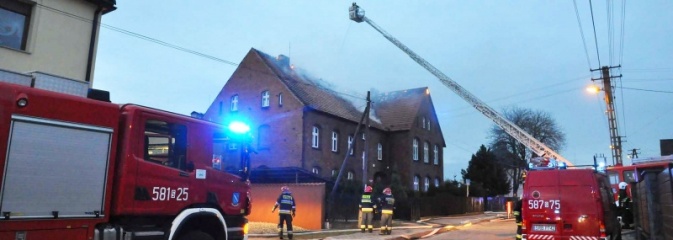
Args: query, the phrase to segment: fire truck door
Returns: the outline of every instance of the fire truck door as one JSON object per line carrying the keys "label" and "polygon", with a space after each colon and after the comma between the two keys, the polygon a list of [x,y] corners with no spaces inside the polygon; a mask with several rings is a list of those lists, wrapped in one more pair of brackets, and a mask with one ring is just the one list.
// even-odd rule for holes
{"label": "fire truck door", "polygon": [[[178,211],[192,200],[193,195],[190,189],[191,181],[195,176],[193,163],[188,160],[187,149],[187,129],[186,125],[166,120],[147,118],[144,124],[144,133],[142,133],[144,157],[138,163],[135,212],[140,213],[172,213]],[[138,199],[138,191],[144,192],[144,199]]]}

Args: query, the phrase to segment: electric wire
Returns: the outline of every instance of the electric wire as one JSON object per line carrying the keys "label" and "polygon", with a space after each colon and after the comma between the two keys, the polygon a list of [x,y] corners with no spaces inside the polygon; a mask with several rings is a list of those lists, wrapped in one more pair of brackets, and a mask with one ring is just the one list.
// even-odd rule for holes
{"label": "electric wire", "polygon": [[595,22],[594,17],[592,2],[592,0],[589,0],[590,9],[591,13],[592,22],[594,37],[596,49],[597,59],[598,59],[599,67],[602,66],[600,58],[598,43],[597,38]]}
{"label": "electric wire", "polygon": [[581,23],[581,21],[579,13],[576,2],[576,0],[573,0],[573,3],[575,11],[578,24],[578,26],[582,40],[582,42],[584,49],[585,54],[589,69],[591,69],[591,63],[587,46]]}
{"label": "electric wire", "polygon": [[673,91],[666,91],[658,90],[644,89],[638,88],[624,87],[620,87],[618,88],[630,90],[645,91],[650,92],[665,93],[669,93],[673,94]]}
{"label": "electric wire", "polygon": [[[208,59],[223,63],[234,66],[238,66],[238,64],[227,60],[216,57],[212,55],[193,50],[173,44],[169,43],[141,34],[120,28],[105,24],[99,22],[99,26],[110,30],[134,37],[167,47],[180,51],[188,53]],[[57,9],[38,3],[36,5],[46,10],[88,23],[93,23],[93,20],[70,13]]]}

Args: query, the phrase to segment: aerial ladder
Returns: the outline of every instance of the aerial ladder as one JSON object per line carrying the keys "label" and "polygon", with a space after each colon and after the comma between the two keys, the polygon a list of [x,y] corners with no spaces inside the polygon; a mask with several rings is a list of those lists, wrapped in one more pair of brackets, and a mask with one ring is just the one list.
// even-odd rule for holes
{"label": "aerial ladder", "polygon": [[[391,42],[403,51],[419,64],[435,76],[446,86],[499,126],[507,133],[532,151],[540,157],[544,159],[553,159],[564,163],[568,166],[574,166],[572,163],[550,148],[504,117],[461,86],[414,52],[391,35],[381,28],[370,19],[365,16],[365,11],[359,7],[355,2],[349,9],[349,18],[354,21],[359,23],[363,21],[367,23],[380,33]],[[539,161],[539,159],[536,160],[532,159],[532,161]]]}

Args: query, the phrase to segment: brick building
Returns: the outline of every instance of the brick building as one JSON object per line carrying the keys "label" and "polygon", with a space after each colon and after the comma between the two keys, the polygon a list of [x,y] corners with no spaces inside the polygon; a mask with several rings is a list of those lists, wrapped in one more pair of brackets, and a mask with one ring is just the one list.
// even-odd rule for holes
{"label": "brick building", "polygon": [[[251,48],[203,116],[206,120],[223,123],[236,119],[243,119],[250,123],[252,133],[255,138],[252,144],[258,154],[252,156],[252,168],[266,167],[270,168],[297,167],[308,170],[321,177],[329,179],[337,174],[347,155],[348,160],[343,177],[362,182],[364,153],[367,149],[367,179],[388,182],[392,173],[397,173],[408,188],[422,191],[432,184],[437,185],[443,181],[443,151],[445,144],[428,88],[411,89],[380,94],[372,97],[373,106],[370,116],[370,127],[354,134],[364,110],[357,107],[365,105],[365,101],[358,103],[346,99],[322,82],[311,78],[290,64],[290,59],[284,56],[274,57]],[[350,141],[355,141],[353,151],[346,153]]]}

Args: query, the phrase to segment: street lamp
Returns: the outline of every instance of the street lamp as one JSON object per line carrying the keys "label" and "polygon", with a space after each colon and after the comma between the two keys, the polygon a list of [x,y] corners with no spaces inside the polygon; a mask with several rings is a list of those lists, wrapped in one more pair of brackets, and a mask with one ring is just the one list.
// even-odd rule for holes
{"label": "street lamp", "polygon": [[470,179],[465,179],[466,189],[466,197],[469,197],[469,193]]}

